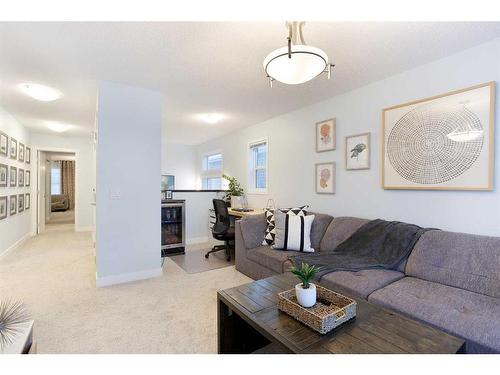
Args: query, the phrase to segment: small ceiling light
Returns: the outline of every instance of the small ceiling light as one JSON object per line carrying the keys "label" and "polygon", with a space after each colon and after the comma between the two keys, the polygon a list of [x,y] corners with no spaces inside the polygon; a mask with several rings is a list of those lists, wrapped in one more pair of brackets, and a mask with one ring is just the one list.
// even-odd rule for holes
{"label": "small ceiling light", "polygon": [[[329,80],[331,76],[331,69],[335,66],[329,63],[327,54],[319,48],[306,45],[303,36],[302,29],[306,22],[285,22],[288,29],[287,46],[272,51],[264,60],[263,65],[271,87],[274,80],[287,84],[300,84],[311,80],[322,73],[326,73]],[[300,39],[300,44],[297,44],[297,39]]]}
{"label": "small ceiling light", "polygon": [[46,86],[38,84],[28,83],[24,83],[19,85],[19,89],[24,93],[29,96],[37,100],[47,102],[56,100],[62,97],[62,93],[58,90],[51,87]]}
{"label": "small ceiling light", "polygon": [[217,113],[208,113],[206,114],[201,114],[197,116],[200,120],[206,123],[211,124],[215,124],[221,121],[225,116],[221,114]]}
{"label": "small ceiling light", "polygon": [[47,127],[51,130],[55,132],[61,133],[66,131],[71,128],[71,126],[66,124],[55,122],[48,122],[47,125]]}

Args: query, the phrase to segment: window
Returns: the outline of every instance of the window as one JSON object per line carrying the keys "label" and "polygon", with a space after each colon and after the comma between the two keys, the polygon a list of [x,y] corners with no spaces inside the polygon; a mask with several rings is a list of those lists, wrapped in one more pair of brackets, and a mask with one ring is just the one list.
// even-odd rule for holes
{"label": "window", "polygon": [[248,150],[249,154],[248,158],[249,162],[249,192],[258,193],[267,193],[268,181],[268,144],[267,140],[261,140],[261,141],[250,143]]}
{"label": "window", "polygon": [[203,179],[202,186],[203,184],[202,189],[205,190],[220,190],[221,188],[221,177],[204,177]]}
{"label": "window", "polygon": [[51,195],[61,194],[61,165],[59,161],[52,161],[51,166]]}
{"label": "window", "polygon": [[203,156],[202,165],[202,190],[220,190],[222,186],[222,180],[221,176],[222,174],[223,158],[222,153],[211,153]]}

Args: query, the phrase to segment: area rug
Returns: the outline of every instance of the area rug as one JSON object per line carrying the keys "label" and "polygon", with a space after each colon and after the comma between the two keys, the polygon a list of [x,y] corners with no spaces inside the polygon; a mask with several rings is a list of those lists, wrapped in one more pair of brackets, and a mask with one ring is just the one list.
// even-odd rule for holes
{"label": "area rug", "polygon": [[227,267],[234,265],[234,255],[229,263],[226,259],[225,251],[222,250],[211,254],[207,260],[204,256],[209,249],[203,249],[201,250],[187,250],[185,254],[177,255],[169,257],[172,260],[188,274],[193,274],[212,270]]}

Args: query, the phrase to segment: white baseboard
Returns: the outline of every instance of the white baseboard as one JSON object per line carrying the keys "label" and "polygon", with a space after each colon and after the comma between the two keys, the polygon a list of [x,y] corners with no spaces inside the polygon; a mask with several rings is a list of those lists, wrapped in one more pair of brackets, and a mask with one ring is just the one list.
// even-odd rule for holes
{"label": "white baseboard", "polygon": [[96,277],[96,287],[103,287],[118,284],[126,283],[128,282],[157,277],[162,275],[162,267],[158,268],[140,271],[132,272],[124,274],[114,275],[102,277]]}
{"label": "white baseboard", "polygon": [[187,245],[194,244],[202,243],[207,242],[209,241],[209,237],[205,236],[206,237],[198,237],[190,238],[186,239],[186,243]]}
{"label": "white baseboard", "polygon": [[13,244],[2,252],[1,254],[0,252],[0,258],[6,255],[10,252],[12,251],[23,244],[27,239],[33,236],[34,235],[30,232],[26,233],[26,234]]}
{"label": "white baseboard", "polygon": [[93,231],[93,226],[87,226],[83,227],[79,226],[75,226],[75,231],[78,232],[84,232]]}

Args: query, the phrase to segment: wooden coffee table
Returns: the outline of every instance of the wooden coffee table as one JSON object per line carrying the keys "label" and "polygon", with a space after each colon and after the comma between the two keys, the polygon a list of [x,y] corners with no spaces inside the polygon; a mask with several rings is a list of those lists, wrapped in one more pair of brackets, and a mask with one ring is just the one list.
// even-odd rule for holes
{"label": "wooden coffee table", "polygon": [[[282,274],[218,292],[218,350],[219,354],[228,353],[325,353],[347,354],[352,353],[460,353],[465,351],[465,344],[463,340],[428,325],[400,315],[363,300],[357,300],[357,317],[325,335],[320,334],[277,309],[277,293],[293,288],[298,280],[290,274]],[[338,292],[348,295],[345,291],[336,288]]]}

